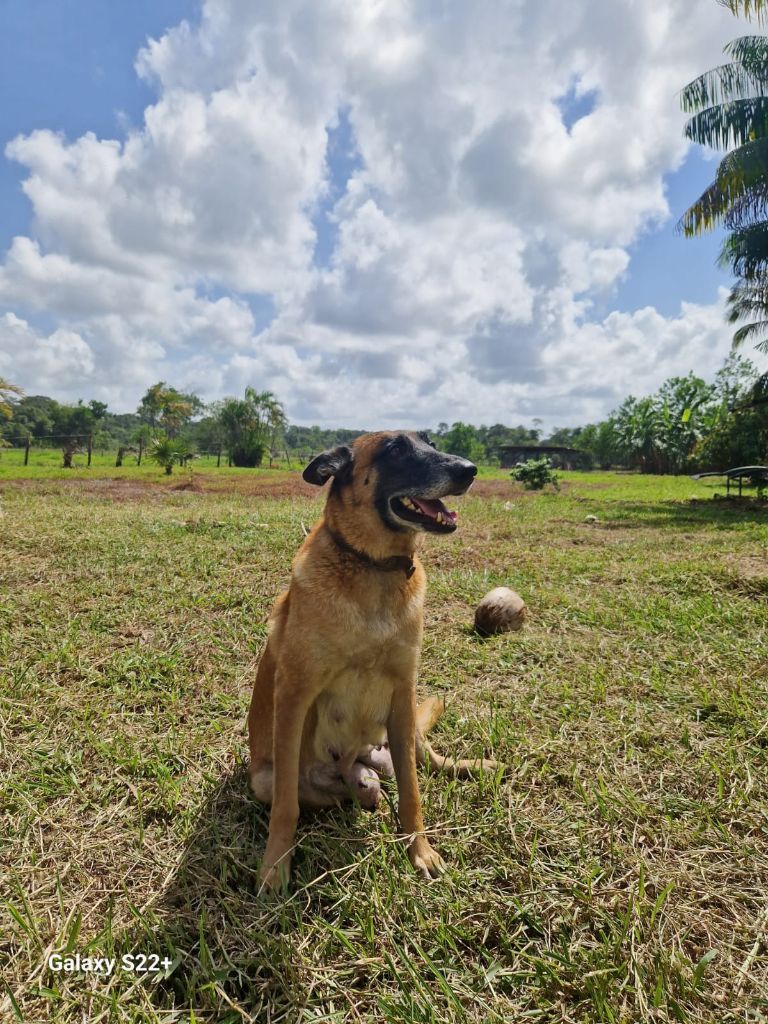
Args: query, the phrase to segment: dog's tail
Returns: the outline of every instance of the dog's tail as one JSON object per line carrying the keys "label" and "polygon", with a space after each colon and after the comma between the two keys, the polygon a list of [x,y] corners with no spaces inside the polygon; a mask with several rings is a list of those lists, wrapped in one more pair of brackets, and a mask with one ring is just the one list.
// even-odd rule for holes
{"label": "dog's tail", "polygon": [[426,734],[440,718],[445,709],[445,703],[441,698],[431,697],[422,702],[416,709],[416,749],[417,763],[423,766],[428,763],[432,769],[442,771],[459,778],[471,777],[481,772],[494,773],[503,767],[500,763],[489,759],[456,759],[436,753],[426,738]]}

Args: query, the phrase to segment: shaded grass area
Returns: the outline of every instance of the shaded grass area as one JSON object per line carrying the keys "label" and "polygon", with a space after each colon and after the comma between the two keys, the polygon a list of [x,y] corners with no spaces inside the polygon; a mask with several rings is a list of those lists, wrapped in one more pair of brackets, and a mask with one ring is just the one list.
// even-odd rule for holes
{"label": "shaded grass area", "polygon": [[[423,552],[430,583],[421,688],[446,695],[449,711],[435,734],[435,747],[464,756],[484,750],[508,764],[508,777],[458,783],[437,775],[422,776],[426,821],[451,870],[442,883],[424,884],[413,875],[396,837],[391,813],[324,812],[301,819],[293,894],[266,904],[256,894],[268,817],[247,792],[244,722],[253,668],[264,641],[264,620],[307,525],[320,513],[322,497],[287,473],[200,472],[166,481],[153,474],[9,481],[0,488],[0,784],[2,796],[0,863],[4,909],[0,953],[6,992],[0,1019],[32,1021],[558,1021],[760,1021],[768,1012],[768,699],[768,515],[758,503],[712,500],[715,489],[684,479],[568,473],[563,492],[530,495],[489,472],[460,504],[461,528],[452,538],[431,538]],[[156,952],[173,962],[161,976],[55,974],[44,966],[48,952],[67,950],[102,956]],[[525,597],[531,613],[524,632],[481,642],[470,630],[474,605],[489,588],[509,584]]]}

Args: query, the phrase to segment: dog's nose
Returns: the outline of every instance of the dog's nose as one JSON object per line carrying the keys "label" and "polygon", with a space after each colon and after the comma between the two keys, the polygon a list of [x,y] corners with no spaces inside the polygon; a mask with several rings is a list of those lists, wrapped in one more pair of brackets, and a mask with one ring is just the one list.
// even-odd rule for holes
{"label": "dog's nose", "polygon": [[478,470],[476,465],[464,459],[457,459],[457,464],[454,469],[455,474],[461,482],[469,484],[477,474]]}

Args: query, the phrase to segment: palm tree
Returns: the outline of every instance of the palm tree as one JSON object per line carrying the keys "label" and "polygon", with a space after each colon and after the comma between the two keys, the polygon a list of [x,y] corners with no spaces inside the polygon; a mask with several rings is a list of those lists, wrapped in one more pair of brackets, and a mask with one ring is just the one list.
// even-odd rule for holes
{"label": "palm tree", "polygon": [[186,442],[178,438],[174,439],[165,436],[153,438],[148,454],[149,458],[164,468],[166,475],[171,475],[175,464],[184,465],[188,459],[192,457],[192,453]]}
{"label": "palm tree", "polygon": [[10,420],[13,414],[12,401],[14,397],[23,395],[23,390],[18,386],[11,383],[0,376],[0,416]]}
{"label": "palm tree", "polygon": [[[768,347],[768,37],[750,35],[734,40],[724,48],[731,61],[700,76],[683,89],[681,100],[683,109],[692,115],[684,128],[686,136],[694,142],[717,149],[733,147],[720,162],[714,181],[682,217],[679,227],[686,236],[693,236],[722,224],[729,232],[721,248],[720,263],[729,267],[740,281],[734,286],[729,301],[728,320],[734,324],[748,316],[752,320],[734,334],[734,347],[749,338],[757,341],[760,348]],[[719,0],[730,11],[762,20],[768,12],[768,0]]]}
{"label": "palm tree", "polygon": [[218,407],[217,419],[225,438],[230,458],[235,466],[252,468],[261,464],[264,454],[270,443],[274,446],[278,437],[284,430],[287,422],[283,406],[271,391],[258,392],[248,385],[245,389],[244,399],[228,398],[223,400]]}

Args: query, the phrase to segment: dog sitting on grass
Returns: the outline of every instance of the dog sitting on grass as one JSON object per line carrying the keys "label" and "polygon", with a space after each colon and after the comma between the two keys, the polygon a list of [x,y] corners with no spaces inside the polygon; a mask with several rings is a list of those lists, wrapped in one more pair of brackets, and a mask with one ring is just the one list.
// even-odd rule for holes
{"label": "dog sitting on grass", "polygon": [[435,754],[424,735],[444,710],[441,700],[430,699],[417,708],[415,690],[422,638],[426,576],[415,551],[422,533],[449,534],[457,529],[457,516],[440,499],[467,492],[476,474],[476,465],[462,458],[436,451],[425,435],[405,432],[382,432],[363,435],[351,444],[320,453],[304,470],[304,480],[319,486],[333,479],[322,520],[313,527],[295,558],[289,589],[279,597],[270,616],[268,641],[258,667],[249,714],[250,778],[257,799],[271,804],[269,834],[261,872],[262,885],[273,890],[287,885],[300,806],[324,807],[352,798],[368,809],[378,805],[381,775],[396,776],[400,831],[407,837],[410,862],[426,878],[437,877],[445,865],[425,836],[416,768],[418,761],[461,775],[497,768],[495,761],[458,761]]}

